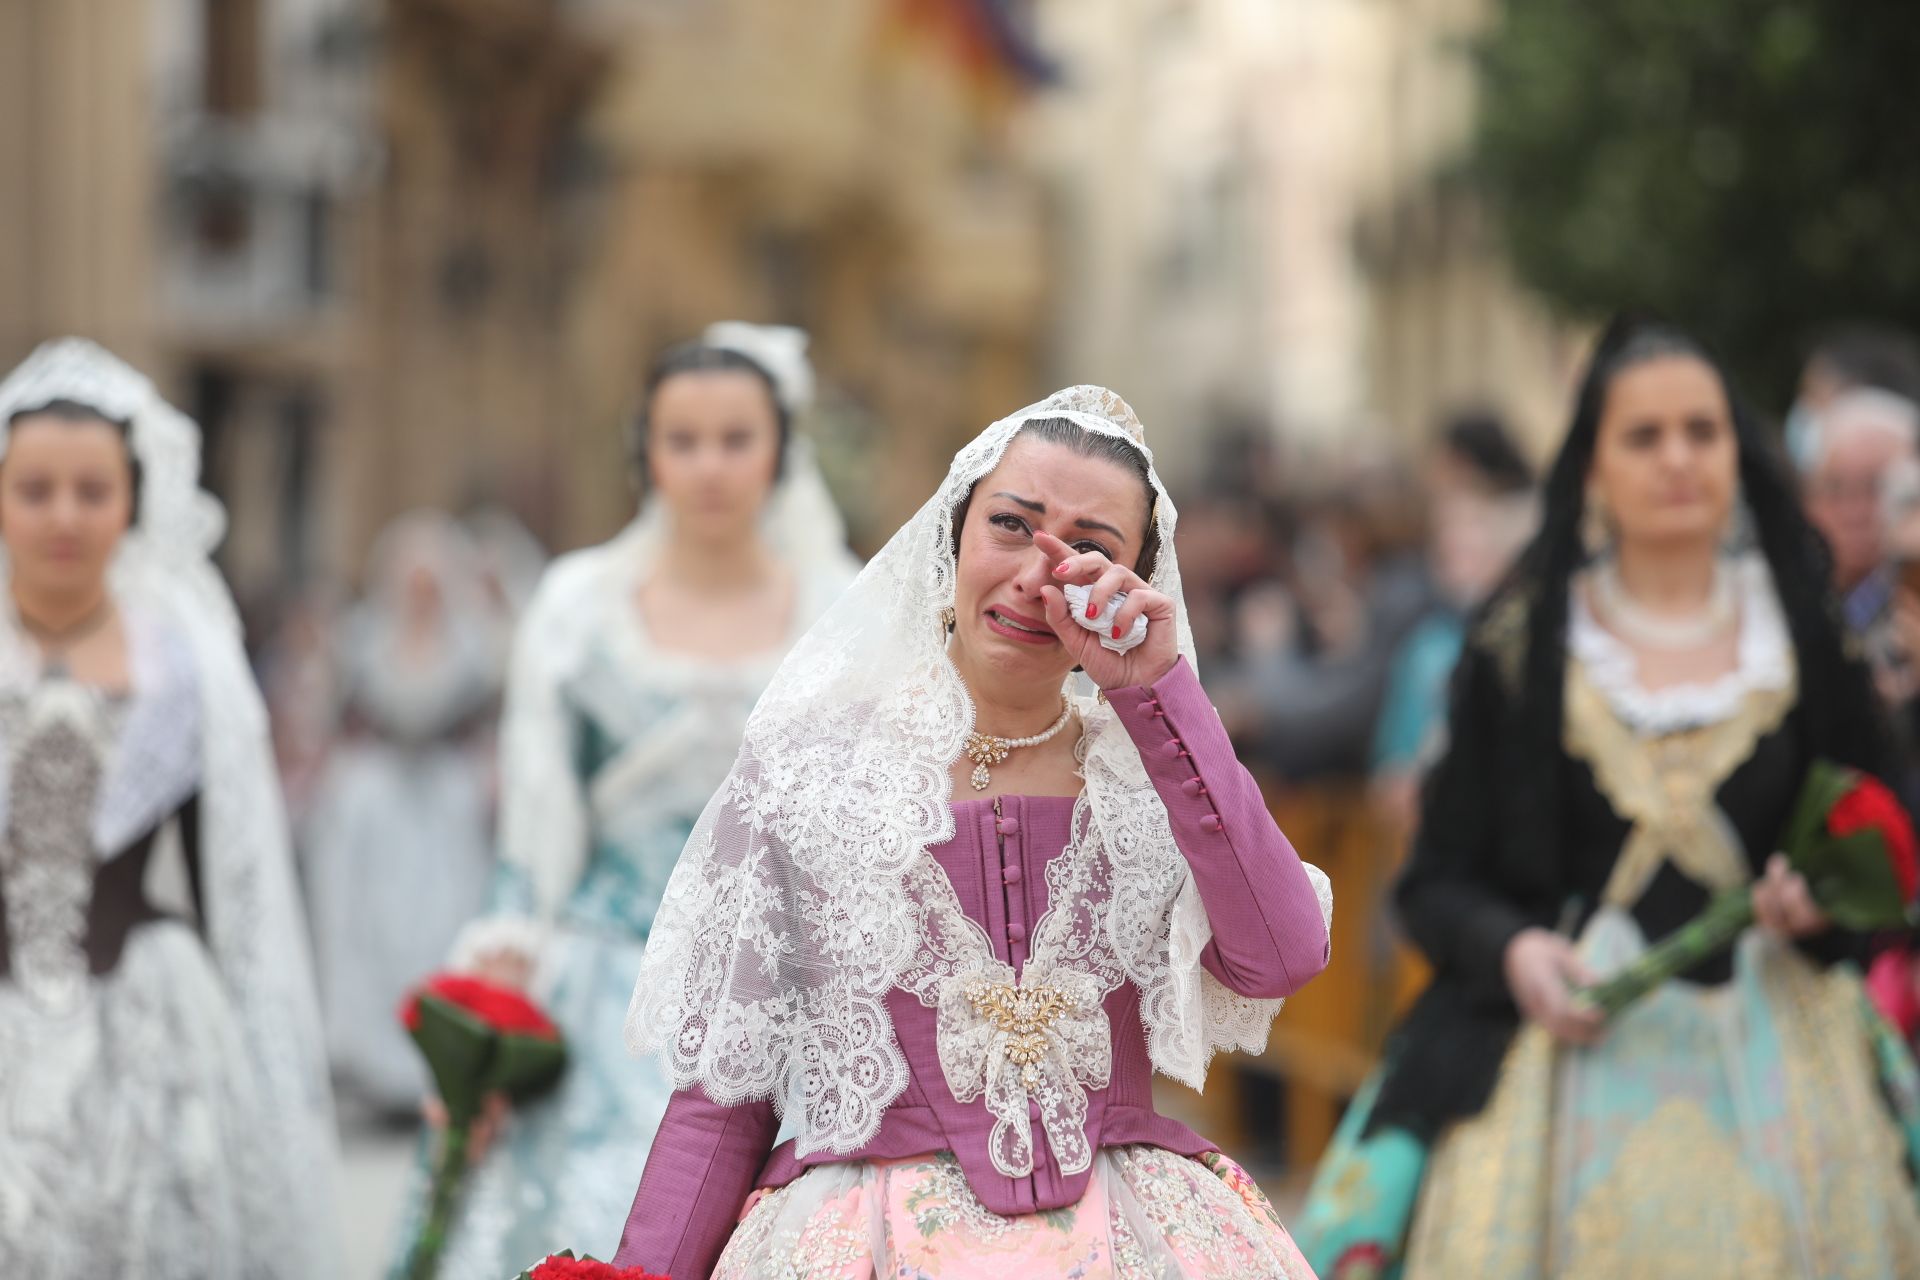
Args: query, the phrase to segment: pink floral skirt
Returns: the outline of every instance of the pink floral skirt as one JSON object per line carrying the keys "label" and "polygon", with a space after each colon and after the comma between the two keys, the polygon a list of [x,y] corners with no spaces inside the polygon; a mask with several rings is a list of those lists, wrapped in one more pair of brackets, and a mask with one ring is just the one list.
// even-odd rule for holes
{"label": "pink floral skirt", "polygon": [[1312,1273],[1261,1190],[1237,1164],[1216,1152],[1190,1158],[1150,1146],[1124,1146],[1098,1152],[1088,1190],[1077,1204],[1014,1218],[995,1215],[975,1198],[956,1159],[951,1154],[817,1166],[783,1188],[754,1193],[714,1273],[715,1280],[742,1280],[774,1276],[803,1280],[1010,1280],[1016,1277],[1072,1277],[1076,1280],[1312,1280]]}

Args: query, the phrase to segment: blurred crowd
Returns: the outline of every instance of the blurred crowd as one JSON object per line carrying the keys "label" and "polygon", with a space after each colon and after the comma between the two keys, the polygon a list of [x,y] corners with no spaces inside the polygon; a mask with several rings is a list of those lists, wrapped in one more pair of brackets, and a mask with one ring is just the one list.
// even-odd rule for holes
{"label": "blurred crowd", "polygon": [[[1535,529],[1536,469],[1513,426],[1492,410],[1468,409],[1439,417],[1422,457],[1361,451],[1311,467],[1288,468],[1269,437],[1251,433],[1222,435],[1196,501],[1187,501],[1181,531],[1186,587],[1207,678],[1244,749],[1280,784],[1298,786],[1329,779],[1369,779],[1383,816],[1398,826],[1412,819],[1418,775],[1443,746],[1446,688],[1466,618],[1501,580]],[[1807,513],[1830,547],[1845,622],[1864,646],[1889,709],[1911,745],[1920,689],[1920,415],[1920,346],[1906,333],[1848,326],[1819,341],[1805,363],[1794,403],[1777,408],[1784,448],[1802,484]]]}

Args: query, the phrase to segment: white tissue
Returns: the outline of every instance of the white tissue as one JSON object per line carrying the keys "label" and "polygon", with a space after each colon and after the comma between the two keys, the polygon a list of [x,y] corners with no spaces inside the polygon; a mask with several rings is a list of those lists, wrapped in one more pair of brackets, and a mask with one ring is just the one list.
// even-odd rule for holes
{"label": "white tissue", "polygon": [[1148,625],[1145,616],[1137,617],[1128,633],[1119,639],[1112,638],[1115,617],[1127,599],[1127,592],[1116,592],[1096,619],[1088,619],[1085,614],[1091,590],[1088,586],[1073,584],[1061,588],[1068,602],[1072,618],[1083,628],[1098,633],[1103,647],[1118,653],[1125,653],[1144,642]]}

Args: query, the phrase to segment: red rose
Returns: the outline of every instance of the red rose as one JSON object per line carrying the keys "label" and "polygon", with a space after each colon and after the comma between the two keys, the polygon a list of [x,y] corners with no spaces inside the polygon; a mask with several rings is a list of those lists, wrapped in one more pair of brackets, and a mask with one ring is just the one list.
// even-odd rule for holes
{"label": "red rose", "polygon": [[1828,832],[1835,837],[1845,837],[1864,830],[1871,830],[1880,835],[1888,852],[1904,901],[1912,902],[1920,886],[1920,852],[1916,848],[1915,832],[1907,812],[1890,790],[1876,779],[1861,774],[1854,784],[1831,808],[1827,821]]}
{"label": "red rose", "polygon": [[553,1255],[529,1272],[529,1280],[671,1280],[667,1277],[647,1272],[639,1268],[622,1268],[588,1258],[578,1259],[564,1255]]}
{"label": "red rose", "polygon": [[409,996],[401,1011],[402,1020],[410,1032],[419,1027],[418,997],[423,994],[431,994],[466,1011],[498,1033],[559,1040],[559,1030],[540,1009],[520,992],[464,974],[442,973],[434,976]]}
{"label": "red rose", "polygon": [[1377,1242],[1365,1241],[1353,1245],[1343,1252],[1335,1262],[1331,1275],[1337,1280],[1350,1276],[1384,1276],[1388,1261],[1388,1255],[1384,1247]]}

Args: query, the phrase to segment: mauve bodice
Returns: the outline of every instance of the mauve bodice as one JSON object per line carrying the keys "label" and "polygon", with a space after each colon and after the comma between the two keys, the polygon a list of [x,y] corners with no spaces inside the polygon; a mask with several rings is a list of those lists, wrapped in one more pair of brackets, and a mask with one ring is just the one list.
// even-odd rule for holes
{"label": "mauve bodice", "polygon": [[[685,1280],[707,1275],[725,1244],[746,1195],[755,1187],[784,1186],[811,1165],[953,1151],[980,1201],[997,1214],[1014,1215],[1062,1207],[1080,1199],[1092,1172],[1061,1173],[1034,1110],[1034,1172],[1018,1179],[998,1172],[988,1153],[994,1119],[981,1099],[962,1104],[953,1097],[938,1059],[935,1011],[896,989],[887,1004],[912,1080],[886,1112],[876,1138],[854,1153],[797,1156],[791,1141],[769,1152],[779,1125],[769,1102],[719,1106],[695,1088],[677,1093],[652,1147],[616,1261]],[[1114,690],[1108,697],[1146,764],[1195,879],[1214,931],[1201,963],[1230,989],[1260,998],[1288,996],[1322,969],[1329,945],[1315,895],[1298,856],[1270,818],[1255,782],[1240,765],[1191,668],[1182,660],[1154,686]],[[1020,970],[1028,957],[1029,935],[1047,908],[1046,866],[1066,848],[1074,802],[1071,797],[1005,797],[954,803],[955,837],[929,851],[948,875],[964,912],[986,931],[997,957]],[[1086,1129],[1095,1148],[1146,1143],[1189,1155],[1207,1151],[1213,1144],[1153,1109],[1149,1061],[1136,986],[1125,982],[1103,1002],[1113,1040],[1110,1083],[1089,1093]]]}

